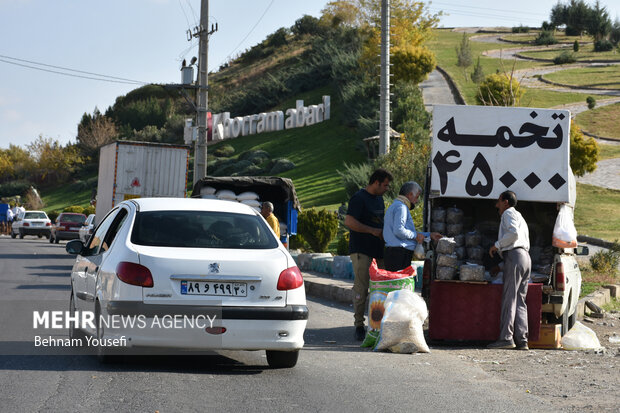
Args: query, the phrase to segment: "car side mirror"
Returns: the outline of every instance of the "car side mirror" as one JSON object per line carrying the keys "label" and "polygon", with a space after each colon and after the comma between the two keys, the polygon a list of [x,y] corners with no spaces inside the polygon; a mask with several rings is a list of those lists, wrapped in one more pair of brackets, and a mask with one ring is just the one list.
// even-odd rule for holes
{"label": "car side mirror", "polygon": [[580,245],[576,248],[575,249],[575,254],[578,255],[589,255],[589,250],[588,246]]}
{"label": "car side mirror", "polygon": [[84,248],[84,245],[81,240],[72,240],[67,243],[65,248],[68,253],[72,255],[76,255],[81,254]]}

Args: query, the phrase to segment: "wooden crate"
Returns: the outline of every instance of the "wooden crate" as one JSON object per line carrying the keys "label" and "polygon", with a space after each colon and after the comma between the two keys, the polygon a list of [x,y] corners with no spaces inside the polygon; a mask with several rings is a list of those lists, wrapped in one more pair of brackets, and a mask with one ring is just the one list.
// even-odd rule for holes
{"label": "wooden crate", "polygon": [[561,348],[561,324],[540,324],[540,330],[539,339],[534,341],[531,340],[527,343],[530,348],[547,349],[557,349]]}

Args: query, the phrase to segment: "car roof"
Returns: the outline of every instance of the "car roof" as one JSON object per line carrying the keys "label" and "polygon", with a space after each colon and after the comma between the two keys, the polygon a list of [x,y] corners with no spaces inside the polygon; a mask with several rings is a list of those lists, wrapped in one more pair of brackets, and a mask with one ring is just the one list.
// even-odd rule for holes
{"label": "car roof", "polygon": [[79,213],[67,212],[63,212],[59,215],[75,215],[84,216],[86,215]]}
{"label": "car roof", "polygon": [[249,206],[239,202],[223,200],[194,198],[135,198],[124,202],[125,203],[131,202],[137,204],[141,212],[148,211],[175,210],[195,211],[197,210],[204,211],[227,212],[255,215],[257,212]]}

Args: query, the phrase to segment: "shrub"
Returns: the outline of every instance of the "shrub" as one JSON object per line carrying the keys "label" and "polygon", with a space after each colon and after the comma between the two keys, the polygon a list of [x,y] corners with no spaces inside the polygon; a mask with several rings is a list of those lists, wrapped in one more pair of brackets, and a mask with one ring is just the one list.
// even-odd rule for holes
{"label": "shrub", "polygon": [[592,256],[590,260],[590,264],[593,270],[607,275],[616,276],[620,262],[620,245],[617,239],[609,250],[603,250],[599,251]]}
{"label": "shrub", "polygon": [[604,52],[613,50],[613,45],[610,41],[606,39],[601,39],[603,40],[598,40],[594,42],[594,51],[597,52]]}
{"label": "shrub", "polygon": [[570,133],[570,166],[575,176],[582,176],[586,173],[596,170],[599,153],[599,146],[595,139],[590,137],[585,138],[579,127],[574,123],[572,123]]}
{"label": "shrub", "polygon": [[294,22],[294,24],[291,28],[291,32],[297,37],[307,34],[313,35],[320,34],[326,30],[320,23],[319,19],[309,15],[305,15]]}
{"label": "shrub", "polygon": [[63,212],[78,213],[83,213],[84,209],[84,207],[73,205],[74,206],[69,206],[64,208]]}
{"label": "shrub", "polygon": [[220,157],[229,157],[233,155],[235,151],[234,147],[230,145],[224,145],[213,151],[215,152],[213,152],[215,156]]}
{"label": "shrub", "polygon": [[53,222],[55,221],[59,214],[59,212],[55,210],[51,210],[53,211],[47,212],[47,214],[49,219]]}
{"label": "shrub", "polygon": [[524,92],[520,87],[520,83],[511,76],[504,74],[493,74],[486,77],[484,81],[479,86],[476,98],[479,104],[490,106],[518,106],[522,97]]}
{"label": "shrub", "polygon": [[579,52],[579,44],[578,40],[575,40],[573,44],[573,50],[575,53]]}
{"label": "shrub", "polygon": [[238,158],[240,160],[247,160],[257,165],[258,165],[267,160],[271,158],[268,152],[258,149],[260,150],[252,150],[241,153]]}
{"label": "shrub", "polygon": [[348,255],[349,255],[349,232],[345,232],[339,237],[338,241],[336,254],[341,256]]}
{"label": "shrub", "polygon": [[274,164],[270,170],[269,173],[270,175],[274,175],[293,169],[295,166],[295,164],[289,160],[284,158],[279,158],[281,159],[276,159]]}
{"label": "shrub", "polygon": [[518,27],[512,27],[512,33],[529,33],[530,29],[528,26],[519,25]]}
{"label": "shrub", "polygon": [[567,51],[563,51],[560,55],[557,56],[553,59],[553,63],[557,65],[564,64],[573,63],[577,61],[576,56],[571,52]]}
{"label": "shrub", "polygon": [[356,165],[354,164],[347,164],[345,161],[344,165],[345,169],[344,171],[337,170],[337,172],[340,177],[347,196],[349,198],[353,196],[358,190],[367,186],[369,178],[374,170],[372,164],[368,163],[364,163]]}
{"label": "shrub", "polygon": [[95,214],[96,209],[95,206],[91,205],[88,206],[84,208],[82,213],[87,216],[91,214]]}
{"label": "shrub", "polygon": [[299,234],[293,235],[291,235],[289,239],[289,245],[290,249],[295,250],[295,249],[304,251],[308,250],[308,246],[301,234],[297,233]]}
{"label": "shrub", "polygon": [[558,42],[554,35],[552,31],[547,31],[543,30],[534,41],[535,44],[540,45],[550,45],[557,44]]}
{"label": "shrub", "polygon": [[13,181],[11,182],[7,182],[0,185],[0,197],[10,197],[18,195],[22,195],[28,190],[31,185],[29,182],[21,181]]}
{"label": "shrub", "polygon": [[590,96],[589,95],[586,99],[587,105],[588,105],[588,109],[594,109],[594,108],[596,105],[596,101],[594,97]]}
{"label": "shrub", "polygon": [[337,214],[324,209],[320,211],[313,208],[300,212],[298,218],[298,231],[314,252],[325,252],[329,244],[337,234],[338,228],[338,221]]}

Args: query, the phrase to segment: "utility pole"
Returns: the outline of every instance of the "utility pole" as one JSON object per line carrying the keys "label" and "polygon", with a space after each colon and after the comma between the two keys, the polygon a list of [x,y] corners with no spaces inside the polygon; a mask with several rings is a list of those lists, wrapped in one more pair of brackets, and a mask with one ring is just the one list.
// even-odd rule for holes
{"label": "utility pole", "polygon": [[382,155],[389,153],[390,145],[390,52],[390,17],[389,0],[381,0],[381,47],[380,92],[380,114],[379,137],[379,154]]}
{"label": "utility pole", "polygon": [[195,144],[194,163],[194,171],[193,184],[206,176],[207,168],[207,119],[208,97],[208,44],[210,32],[208,30],[208,0],[201,0],[201,8],[200,27],[198,31],[194,33],[194,37],[199,37],[199,49],[197,103],[197,116],[198,136]]}

